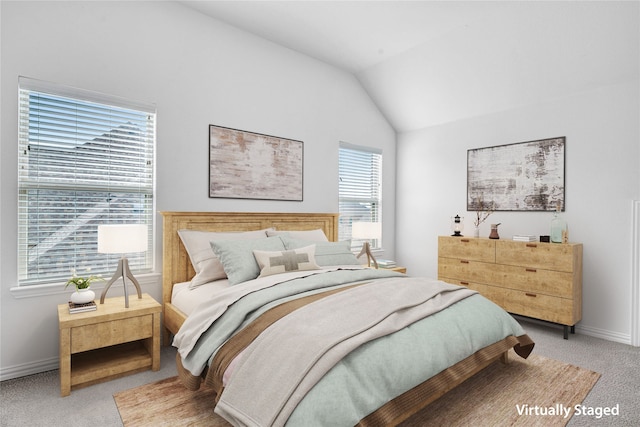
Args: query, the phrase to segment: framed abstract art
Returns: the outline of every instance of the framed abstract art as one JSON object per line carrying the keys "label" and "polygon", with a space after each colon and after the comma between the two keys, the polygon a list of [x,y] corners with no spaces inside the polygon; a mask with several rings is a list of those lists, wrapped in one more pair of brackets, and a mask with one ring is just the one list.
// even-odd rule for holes
{"label": "framed abstract art", "polygon": [[472,211],[486,210],[501,211],[555,211],[559,205],[563,212],[565,208],[565,137],[551,138],[476,149],[468,149],[467,154],[467,210]]}
{"label": "framed abstract art", "polygon": [[217,126],[209,125],[209,198],[229,198],[298,201],[303,201],[303,142],[295,140]]}

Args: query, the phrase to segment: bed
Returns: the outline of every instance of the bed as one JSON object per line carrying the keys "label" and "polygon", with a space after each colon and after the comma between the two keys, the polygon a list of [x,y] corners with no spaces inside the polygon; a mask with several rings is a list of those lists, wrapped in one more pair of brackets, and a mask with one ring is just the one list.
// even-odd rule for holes
{"label": "bed", "polygon": [[[203,385],[214,389],[216,397],[211,406],[233,425],[301,425],[313,420],[313,425],[396,425],[495,361],[506,358],[509,349],[526,359],[535,344],[508,313],[471,290],[431,279],[417,278],[390,271],[363,268],[338,239],[338,213],[312,213],[163,212],[163,343],[178,346],[176,362],[183,385],[193,390]],[[203,275],[203,262],[194,255],[193,236],[199,236],[201,253],[205,253],[203,238],[211,238],[210,252],[224,267],[226,277]],[[296,260],[290,269],[291,256]]]}

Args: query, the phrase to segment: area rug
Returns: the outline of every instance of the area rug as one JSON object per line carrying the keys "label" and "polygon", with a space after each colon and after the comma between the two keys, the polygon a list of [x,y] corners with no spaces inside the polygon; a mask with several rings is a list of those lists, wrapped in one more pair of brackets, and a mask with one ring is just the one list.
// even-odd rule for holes
{"label": "area rug", "polygon": [[[478,425],[505,426],[565,426],[570,419],[575,406],[581,403],[600,377],[599,373],[533,354],[526,360],[510,354],[510,364],[495,363],[462,384],[402,423],[402,427],[413,427],[435,425],[461,426]],[[125,427],[152,426],[194,426],[227,427],[231,425],[213,412],[212,393],[207,389],[192,391],[183,388],[177,376],[114,394],[114,398]]]}

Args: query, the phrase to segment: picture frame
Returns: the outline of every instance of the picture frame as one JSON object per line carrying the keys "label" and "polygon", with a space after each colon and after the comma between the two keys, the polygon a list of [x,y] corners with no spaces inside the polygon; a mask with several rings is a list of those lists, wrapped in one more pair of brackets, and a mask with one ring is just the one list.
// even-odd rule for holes
{"label": "picture frame", "polygon": [[467,211],[556,211],[559,206],[561,211],[565,211],[565,155],[566,136],[467,150]]}
{"label": "picture frame", "polygon": [[303,201],[303,172],[304,154],[302,141],[213,125],[209,125],[209,198],[257,199],[266,200]]}

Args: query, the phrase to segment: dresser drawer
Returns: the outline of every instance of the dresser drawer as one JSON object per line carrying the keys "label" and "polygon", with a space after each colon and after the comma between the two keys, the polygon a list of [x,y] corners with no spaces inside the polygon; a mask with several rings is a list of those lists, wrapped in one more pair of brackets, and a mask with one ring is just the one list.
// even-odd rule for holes
{"label": "dresser drawer", "polygon": [[456,285],[463,286],[476,291],[486,298],[501,306],[503,305],[503,294],[501,289],[496,287],[490,286],[480,283],[475,282],[444,277],[439,277],[439,279],[448,283]]}
{"label": "dresser drawer", "polygon": [[489,262],[495,262],[495,241],[488,239],[451,237],[449,236],[439,236],[438,245],[438,254],[442,257],[459,258],[478,261]]}
{"label": "dresser drawer", "polygon": [[508,312],[566,325],[573,325],[579,320],[579,316],[576,316],[576,311],[572,300],[531,292],[520,291],[508,289],[503,289],[503,301],[501,305]]}
{"label": "dresser drawer", "polygon": [[582,257],[582,245],[578,244],[561,244],[534,242],[529,243],[509,241],[496,241],[496,263],[505,264],[535,268],[542,268],[550,270],[570,272],[576,271],[579,261]]}
{"label": "dresser drawer", "polygon": [[506,288],[508,288],[553,296],[568,298],[573,298],[574,292],[574,274],[561,271],[553,271],[536,268],[503,265],[501,269],[502,273],[495,283]]}
{"label": "dresser drawer", "polygon": [[449,258],[443,257],[439,257],[438,264],[438,277],[447,277],[459,280],[482,283],[494,283],[499,280],[503,275],[501,271],[502,266],[494,264],[464,259]]}
{"label": "dresser drawer", "polygon": [[70,334],[72,354],[85,351],[133,341],[139,340],[153,336],[153,314],[140,316],[86,325],[71,328]]}

